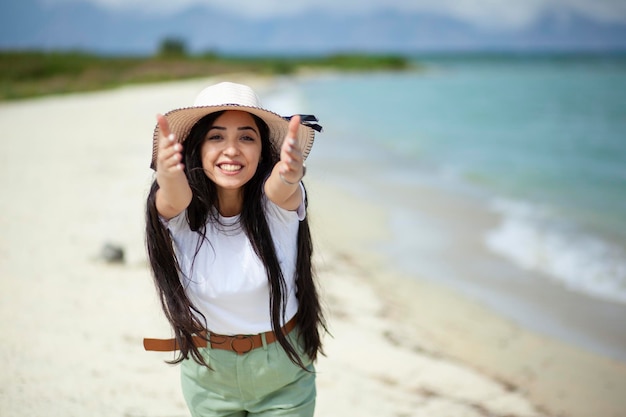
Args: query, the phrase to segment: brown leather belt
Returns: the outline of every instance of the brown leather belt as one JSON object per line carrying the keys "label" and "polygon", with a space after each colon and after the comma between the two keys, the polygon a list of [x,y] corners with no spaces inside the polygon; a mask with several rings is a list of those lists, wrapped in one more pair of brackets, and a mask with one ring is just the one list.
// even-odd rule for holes
{"label": "brown leather belt", "polygon": [[[263,337],[265,337],[265,343],[270,344],[276,342],[276,335],[272,330],[261,334],[251,335],[220,335],[209,332],[208,341],[210,341],[212,349],[219,349],[236,352],[241,355],[263,346]],[[158,351],[162,352],[180,350],[176,339],[160,339],[144,338],[143,343],[145,351]],[[192,336],[194,345],[199,348],[206,348],[208,343],[206,333],[199,336],[197,335]],[[295,316],[280,329],[286,336],[295,328],[297,321]]]}

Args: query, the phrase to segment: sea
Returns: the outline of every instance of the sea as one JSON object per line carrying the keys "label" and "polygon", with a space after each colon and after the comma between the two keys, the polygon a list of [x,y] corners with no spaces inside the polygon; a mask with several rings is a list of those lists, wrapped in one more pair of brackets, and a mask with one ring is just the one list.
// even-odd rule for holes
{"label": "sea", "polygon": [[626,307],[626,54],[458,54],[414,56],[415,71],[324,74],[287,81],[270,99],[274,106],[299,109],[317,116],[325,131],[317,137],[310,160],[313,165],[317,158],[325,159],[324,169],[333,170],[354,189],[370,196],[375,192],[367,183],[375,177],[378,183],[403,184],[408,188],[426,183],[480,201],[486,210],[497,215],[501,220],[481,236],[482,243],[491,253],[568,291],[602,302]]}

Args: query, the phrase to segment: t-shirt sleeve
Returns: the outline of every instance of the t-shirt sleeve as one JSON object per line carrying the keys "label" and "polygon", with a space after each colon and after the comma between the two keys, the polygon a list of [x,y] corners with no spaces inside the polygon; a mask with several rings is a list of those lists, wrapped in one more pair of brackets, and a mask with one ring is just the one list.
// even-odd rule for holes
{"label": "t-shirt sleeve", "polygon": [[159,219],[163,225],[169,230],[173,232],[180,230],[186,220],[186,211],[184,210],[176,216],[168,220],[159,215]]}
{"label": "t-shirt sleeve", "polygon": [[285,223],[288,223],[296,220],[301,221],[305,219],[306,215],[305,198],[306,200],[306,192],[302,183],[299,184],[301,191],[302,199],[299,206],[295,211],[286,210],[280,207],[267,198],[264,194],[265,203],[269,214]]}

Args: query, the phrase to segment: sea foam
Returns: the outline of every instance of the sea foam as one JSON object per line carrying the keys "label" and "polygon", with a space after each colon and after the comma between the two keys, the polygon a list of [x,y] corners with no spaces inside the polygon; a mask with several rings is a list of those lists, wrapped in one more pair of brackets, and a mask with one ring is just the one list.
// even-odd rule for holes
{"label": "sea foam", "polygon": [[523,268],[544,273],[548,276],[564,285],[571,290],[612,301],[626,303],[626,253],[620,248],[597,237],[586,235],[568,225],[548,209],[527,203],[495,198],[490,207],[502,216],[500,225],[485,235],[485,243],[490,250],[507,258]]}

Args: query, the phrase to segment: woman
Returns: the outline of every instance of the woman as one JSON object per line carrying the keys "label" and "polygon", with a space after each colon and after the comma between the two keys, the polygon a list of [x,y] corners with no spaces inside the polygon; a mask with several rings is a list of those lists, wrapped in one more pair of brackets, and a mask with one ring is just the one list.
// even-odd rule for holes
{"label": "woman", "polygon": [[301,181],[307,171],[304,162],[312,146],[316,125],[301,125],[299,115],[287,120],[261,107],[257,96],[248,86],[230,83],[221,83],[204,89],[197,97],[193,107],[178,109],[159,117],[154,135],[152,167],[157,173],[147,200],[147,244],[151,267],[164,311],[175,332],[175,341],[147,339],[143,342],[148,350],[179,350],[180,354],[172,363],[181,363],[183,393],[193,416],[312,416],[315,402],[315,376],[313,363],[321,349],[320,331],[325,326],[311,267],[312,244],[306,217],[306,193]]}

